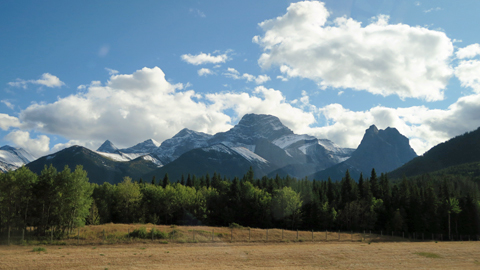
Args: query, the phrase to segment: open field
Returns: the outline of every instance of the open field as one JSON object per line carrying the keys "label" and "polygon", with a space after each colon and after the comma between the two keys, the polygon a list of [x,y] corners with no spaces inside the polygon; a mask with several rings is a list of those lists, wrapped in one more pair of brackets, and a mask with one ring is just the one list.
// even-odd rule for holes
{"label": "open field", "polygon": [[234,269],[292,269],[343,268],[368,269],[383,268],[406,269],[416,268],[433,269],[480,269],[480,246],[478,242],[419,242],[415,243],[403,242],[374,242],[370,244],[362,242],[323,242],[255,243],[209,243],[161,244],[149,242],[145,243],[119,244],[94,246],[85,245],[81,246],[70,245],[64,246],[42,246],[46,251],[32,251],[36,246],[0,246],[0,269]]}

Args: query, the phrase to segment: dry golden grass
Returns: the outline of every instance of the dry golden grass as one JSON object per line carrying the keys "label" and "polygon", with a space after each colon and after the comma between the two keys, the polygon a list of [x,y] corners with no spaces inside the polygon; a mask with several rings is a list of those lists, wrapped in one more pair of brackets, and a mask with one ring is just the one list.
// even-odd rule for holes
{"label": "dry golden grass", "polygon": [[[316,269],[321,268],[330,269],[334,268],[375,269],[383,268],[402,269],[422,268],[427,269],[479,269],[480,247],[478,242],[419,242],[415,243],[403,242],[374,242],[370,244],[363,242],[335,242],[298,242],[280,243],[276,242],[234,243],[217,242],[213,243],[160,244],[151,242],[145,243],[119,244],[92,246],[87,245],[79,246],[72,245],[62,246],[44,246],[47,251],[39,252],[32,252],[32,246],[0,246],[0,269],[266,269]],[[435,258],[429,258],[423,254],[436,254]]]}
{"label": "dry golden grass", "polygon": [[[143,227],[149,232],[154,228],[156,231],[160,231],[167,234],[168,238],[162,240],[172,243],[195,243],[218,242],[286,242],[327,241],[364,241],[368,242],[377,241],[406,241],[400,237],[381,236],[373,234],[368,234],[337,232],[325,232],[297,231],[277,229],[237,228],[198,226],[178,226],[143,224],[103,224],[105,225],[86,226],[78,229],[73,232],[66,238],[59,241],[54,241],[54,243],[72,245],[91,245],[146,242],[152,239],[137,239],[128,237],[128,233]],[[37,241],[28,241],[29,244],[47,244],[49,240],[41,242]]]}

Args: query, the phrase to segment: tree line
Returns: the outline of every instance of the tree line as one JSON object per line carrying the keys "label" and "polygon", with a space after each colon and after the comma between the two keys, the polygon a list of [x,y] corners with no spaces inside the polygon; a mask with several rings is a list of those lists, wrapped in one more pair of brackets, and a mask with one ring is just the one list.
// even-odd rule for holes
{"label": "tree line", "polygon": [[87,172],[79,165],[73,172],[66,166],[60,173],[52,166],[45,168],[38,176],[25,167],[0,175],[0,227],[1,231],[31,227],[40,236],[52,230],[58,238],[77,227],[87,224],[120,223],[139,223],[226,226],[235,223],[245,226],[261,228],[280,228],[310,230],[365,230],[432,233],[480,235],[480,200],[478,184],[467,177],[444,175],[427,175],[390,182],[386,174],[377,175],[373,168],[370,177],[361,175],[357,181],[351,178],[348,170],[341,181],[298,179],[290,177],[264,177],[257,179],[251,169],[241,178],[230,179],[215,173],[211,176],[207,174],[199,177],[191,175],[170,181],[168,174],[158,180],[154,176],[149,182],[142,179],[135,181],[126,176],[119,184],[92,184],[88,182]]}

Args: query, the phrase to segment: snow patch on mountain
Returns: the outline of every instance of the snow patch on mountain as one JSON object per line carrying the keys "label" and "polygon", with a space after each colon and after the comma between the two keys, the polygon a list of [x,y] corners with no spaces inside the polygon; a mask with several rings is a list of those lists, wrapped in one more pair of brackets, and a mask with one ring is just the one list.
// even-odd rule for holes
{"label": "snow patch on mountain", "polygon": [[31,154],[25,150],[21,148],[17,148],[6,145],[0,148],[0,170],[5,172],[9,170],[15,170],[20,167],[32,161],[36,160],[36,157]]}
{"label": "snow patch on mountain", "polygon": [[316,139],[315,137],[308,135],[304,134],[304,135],[291,134],[289,135],[283,136],[271,142],[274,144],[283,149],[287,148],[289,146],[301,140],[312,140]]}
{"label": "snow patch on mountain", "polygon": [[231,149],[235,151],[235,152],[239,154],[246,159],[251,162],[255,162],[268,163],[268,161],[256,154],[250,150],[244,147],[232,147]]}

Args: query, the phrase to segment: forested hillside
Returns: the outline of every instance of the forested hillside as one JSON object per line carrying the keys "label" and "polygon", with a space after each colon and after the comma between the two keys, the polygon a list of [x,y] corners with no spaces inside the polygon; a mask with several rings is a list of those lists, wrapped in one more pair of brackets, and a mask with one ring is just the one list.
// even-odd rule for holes
{"label": "forested hillside", "polygon": [[53,167],[45,168],[38,176],[24,167],[20,169],[0,175],[0,228],[4,231],[9,228],[35,227],[37,234],[41,235],[52,228],[59,237],[70,229],[84,224],[117,223],[196,224],[223,226],[235,223],[245,226],[264,228],[281,228],[317,230],[371,230],[437,233],[448,234],[450,223],[451,232],[472,235],[480,233],[480,196],[478,186],[467,176],[426,175],[402,180],[392,184],[384,173],[378,177],[373,169],[370,176],[361,176],[356,182],[347,171],[342,181],[337,182],[275,177],[256,179],[251,169],[243,177],[230,179],[219,174],[182,177],[179,183],[171,183],[167,174],[161,179],[152,178],[147,181],[134,181],[126,176],[121,183],[114,185],[107,183],[101,185],[88,183],[86,172],[79,166],[73,173],[67,168],[58,173]]}
{"label": "forested hillside", "polygon": [[469,132],[451,139],[434,147],[421,156],[415,158],[401,167],[388,174],[392,178],[400,178],[404,175],[408,177],[436,171],[463,164],[475,162],[480,162],[480,127],[474,131]]}

